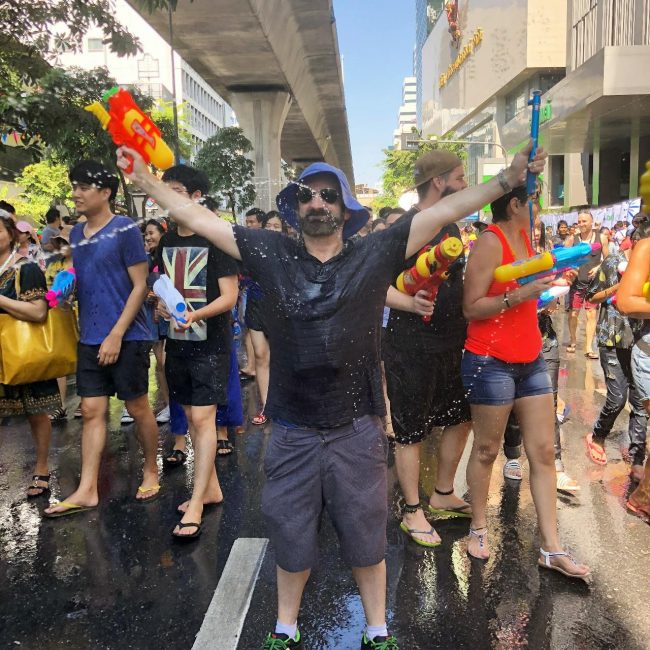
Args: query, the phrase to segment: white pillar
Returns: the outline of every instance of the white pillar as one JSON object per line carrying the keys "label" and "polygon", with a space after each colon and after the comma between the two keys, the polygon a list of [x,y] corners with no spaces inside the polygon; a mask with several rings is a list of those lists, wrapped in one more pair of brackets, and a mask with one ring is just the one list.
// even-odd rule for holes
{"label": "white pillar", "polygon": [[275,208],[275,197],[281,177],[281,152],[280,145],[283,126],[291,105],[291,97],[288,92],[279,90],[259,91],[232,92],[229,97],[229,102],[236,114],[237,119],[246,137],[252,142],[253,150],[249,155],[255,164],[255,175],[258,180],[258,206],[265,210]]}

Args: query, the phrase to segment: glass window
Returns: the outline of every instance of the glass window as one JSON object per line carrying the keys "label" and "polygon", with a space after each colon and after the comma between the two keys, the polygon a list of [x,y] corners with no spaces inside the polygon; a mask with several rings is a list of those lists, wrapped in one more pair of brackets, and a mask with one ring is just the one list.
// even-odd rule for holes
{"label": "glass window", "polygon": [[101,38],[88,38],[87,44],[89,52],[103,52],[104,46]]}

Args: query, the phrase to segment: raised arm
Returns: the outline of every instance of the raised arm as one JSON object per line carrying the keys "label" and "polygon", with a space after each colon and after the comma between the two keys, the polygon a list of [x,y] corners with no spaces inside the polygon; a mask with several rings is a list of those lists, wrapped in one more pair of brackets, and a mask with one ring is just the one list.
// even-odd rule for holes
{"label": "raised arm", "polygon": [[127,147],[120,147],[117,151],[117,164],[123,171],[127,168],[130,161],[124,156],[128,154],[134,161],[133,171],[129,174],[125,173],[126,177],[139,187],[172,216],[175,222],[185,226],[194,232],[206,238],[225,253],[236,259],[241,260],[241,255],[235,240],[231,224],[217,216],[206,208],[178,194],[150,173],[147,166],[137,152]]}
{"label": "raised arm", "polygon": [[[405,258],[409,258],[429,242],[445,225],[459,220],[471,214],[506,193],[497,177],[480,185],[457,192],[444,198],[431,207],[421,211],[413,218],[408,241]],[[521,185],[525,180],[526,173],[529,167],[528,158],[532,145],[532,140],[528,146],[518,153],[514,158],[511,165],[504,171],[506,183],[512,188]],[[530,170],[537,174],[543,171],[547,154],[540,148],[530,166]]]}
{"label": "raised arm", "polygon": [[642,292],[644,284],[650,279],[650,237],[636,242],[626,270],[622,278],[617,297],[617,308],[623,313],[633,318],[644,319],[650,319],[650,302],[647,301]]}

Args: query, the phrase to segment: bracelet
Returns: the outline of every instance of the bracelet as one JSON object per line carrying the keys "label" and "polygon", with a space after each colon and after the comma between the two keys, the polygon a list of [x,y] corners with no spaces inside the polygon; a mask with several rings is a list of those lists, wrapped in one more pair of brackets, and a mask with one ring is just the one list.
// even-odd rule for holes
{"label": "bracelet", "polygon": [[496,177],[504,194],[506,194],[512,191],[512,188],[508,182],[505,171],[503,168],[498,173]]}
{"label": "bracelet", "polygon": [[505,292],[503,296],[503,302],[506,306],[507,309],[510,309],[512,306],[509,301],[507,292]]}

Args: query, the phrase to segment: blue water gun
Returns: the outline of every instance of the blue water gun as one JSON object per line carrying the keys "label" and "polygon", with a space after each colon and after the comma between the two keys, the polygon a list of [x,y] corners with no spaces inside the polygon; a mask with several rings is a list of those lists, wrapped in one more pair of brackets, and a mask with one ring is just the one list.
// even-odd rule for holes
{"label": "blue water gun", "polygon": [[556,276],[568,270],[578,268],[587,262],[591,253],[602,249],[599,243],[590,244],[585,241],[572,247],[555,248],[527,259],[517,261],[497,267],[494,273],[494,277],[497,282],[507,283],[516,280],[521,286],[536,280],[552,276]]}
{"label": "blue water gun", "polygon": [[562,296],[567,294],[571,288],[568,285],[564,286],[553,286],[541,293],[537,303],[537,309],[542,309],[555,301]]}
{"label": "blue water gun", "polygon": [[[528,101],[528,105],[532,107],[531,126],[531,132],[530,136],[533,143],[532,149],[529,155],[529,162],[532,162],[536,154],[538,147],[541,100],[542,92],[535,89],[532,93],[532,98]],[[537,191],[537,177],[528,169],[526,180],[526,188],[529,199],[528,203],[529,207],[531,241],[535,246],[534,225],[533,198]]]}
{"label": "blue water gun", "polygon": [[57,273],[54,279],[51,289],[46,293],[45,297],[50,308],[55,308],[60,306],[68,300],[73,293],[76,285],[76,275],[75,268],[71,268],[62,270]]}

